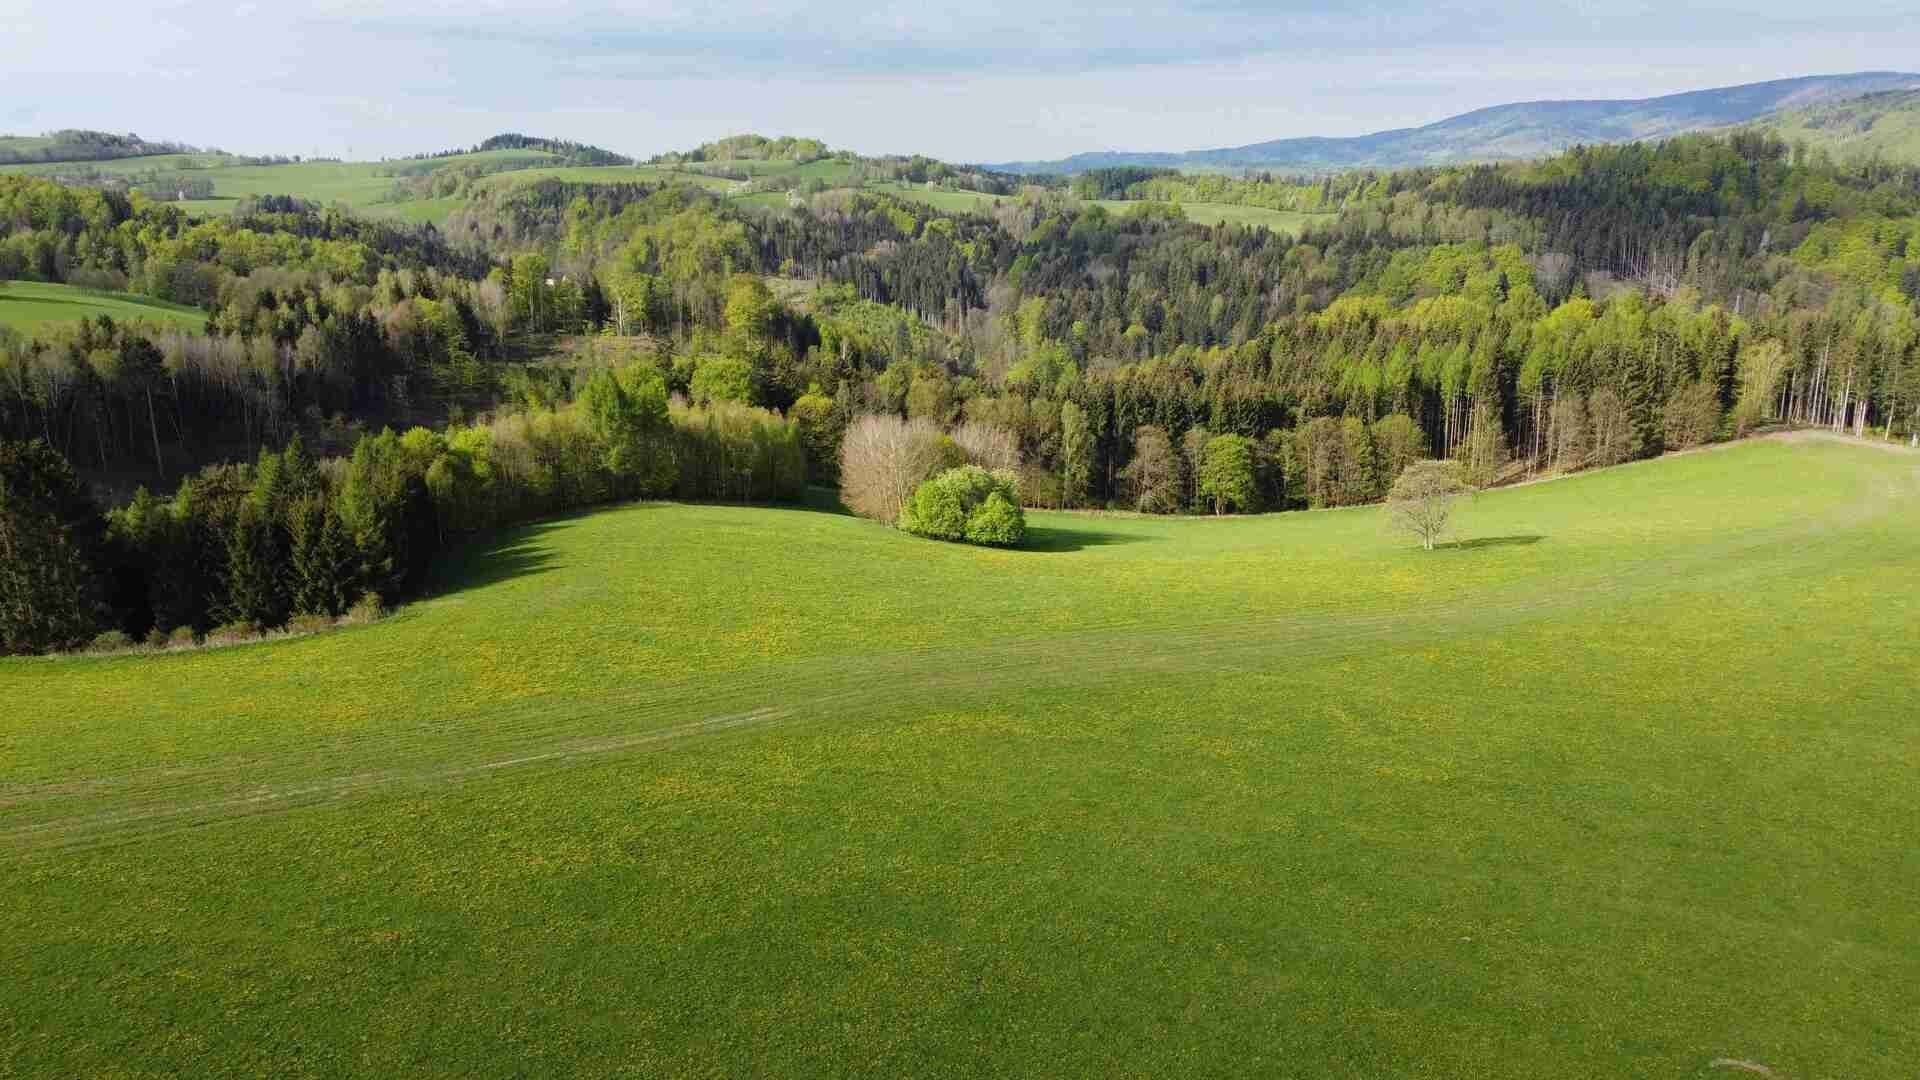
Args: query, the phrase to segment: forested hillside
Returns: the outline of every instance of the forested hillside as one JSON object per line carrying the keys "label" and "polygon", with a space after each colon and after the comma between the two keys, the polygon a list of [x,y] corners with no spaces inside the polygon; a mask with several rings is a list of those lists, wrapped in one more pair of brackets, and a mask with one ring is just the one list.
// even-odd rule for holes
{"label": "forested hillside", "polygon": [[1183,169],[1240,171],[1255,169],[1324,172],[1366,167],[1397,168],[1536,158],[1576,146],[1651,140],[1756,121],[1776,111],[1814,107],[1874,93],[1920,88],[1920,74],[1905,72],[1862,72],[1844,75],[1812,76],[1693,91],[1643,99],[1538,101],[1496,105],[1414,128],[1397,129],[1350,137],[1306,137],[1274,140],[1244,146],[1173,153],[1088,153],[1053,162],[1013,163],[1000,168],[1023,173],[1072,173],[1122,166],[1178,167]]}
{"label": "forested hillside", "polygon": [[433,154],[416,155],[415,160],[425,160],[466,155],[478,155],[498,151],[535,151],[551,156],[558,164],[584,166],[630,165],[634,162],[631,158],[599,147],[566,140],[512,133],[504,133],[488,138],[468,149],[455,149]]}
{"label": "forested hillside", "polygon": [[[1411,460],[1451,456],[1476,484],[1637,458],[1786,420],[1901,438],[1920,422],[1920,169],[1797,154],[1780,139],[1744,134],[1573,151],[1542,162],[1357,175],[1320,181],[1240,180],[1247,198],[1302,199],[1325,214],[1302,234],[1190,223],[1164,198],[1191,180],[1151,173],[1107,177],[1137,204],[1094,204],[1115,190],[1032,188],[959,212],[877,188],[831,188],[755,204],[666,176],[644,182],[480,185],[442,228],[376,223],[283,197],[251,200],[214,222],[139,196],[0,176],[0,277],[126,290],[204,310],[207,331],[100,320],[27,335],[6,332],[0,285],[0,436],[40,442],[89,476],[164,491],[90,528],[77,490],[45,456],[17,455],[12,498],[59,574],[17,585],[49,597],[112,568],[58,627],[15,634],[9,649],[71,644],[109,625],[133,636],[335,613],[365,591],[400,597],[434,550],[462,533],[604,499],[670,493],[699,498],[796,498],[804,482],[834,483],[840,434],[858,417],[886,413],[970,433],[952,448],[1011,445],[1026,503],[1170,511],[1335,506],[1375,500]],[[748,162],[817,148],[744,142],[698,152]]]}

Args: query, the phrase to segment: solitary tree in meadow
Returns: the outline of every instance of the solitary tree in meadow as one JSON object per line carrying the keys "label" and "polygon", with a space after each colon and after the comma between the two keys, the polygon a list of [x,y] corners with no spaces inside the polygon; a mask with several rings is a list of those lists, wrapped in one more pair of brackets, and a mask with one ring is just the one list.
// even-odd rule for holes
{"label": "solitary tree in meadow", "polygon": [[1446,534],[1455,504],[1460,497],[1473,491],[1463,478],[1458,463],[1449,461],[1423,460],[1409,465],[1394,482],[1387,499],[1388,518],[1396,528],[1416,536],[1426,550],[1432,550],[1438,540]]}
{"label": "solitary tree in meadow", "polygon": [[1252,444],[1246,437],[1237,435],[1220,435],[1208,441],[1200,467],[1199,488],[1201,496],[1210,500],[1216,514],[1224,514],[1229,506],[1243,512],[1252,508],[1256,493]]}

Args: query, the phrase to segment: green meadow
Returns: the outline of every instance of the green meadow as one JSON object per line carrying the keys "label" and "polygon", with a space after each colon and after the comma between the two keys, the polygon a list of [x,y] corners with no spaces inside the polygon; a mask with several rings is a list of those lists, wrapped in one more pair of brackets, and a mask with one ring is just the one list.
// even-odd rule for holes
{"label": "green meadow", "polygon": [[194,308],[133,294],[97,291],[62,284],[20,281],[0,282],[0,324],[28,335],[49,326],[105,315],[119,321],[142,321],[165,324],[191,330],[203,330],[207,314]]}
{"label": "green meadow", "polygon": [[105,175],[186,174],[213,182],[212,198],[184,200],[181,205],[198,214],[227,214],[244,198],[266,195],[293,195],[327,205],[342,204],[369,215],[440,224],[464,199],[393,200],[392,193],[400,171],[449,165],[506,161],[525,162],[531,168],[555,156],[539,150],[496,150],[450,156],[432,161],[350,162],[314,161],[283,164],[241,164],[229,156],[212,154],[160,155],[84,163],[0,165],[0,172],[46,175],[66,174],[78,169],[91,169]]}
{"label": "green meadow", "polygon": [[1904,1077],[1920,1057],[1920,874],[1916,644],[1920,612],[1920,455],[1849,442],[1764,440],[1495,492],[1463,507],[1457,544],[1425,554],[1366,509],[1209,520],[1034,512],[1029,548],[1004,552],[925,542],[827,509],[644,503],[532,525],[479,542],[448,563],[428,597],[373,625],[305,638],[161,656],[0,661],[0,969],[0,1075],[1287,1076],[1709,1076],[1718,1058],[1760,1063],[1784,1077]]}
{"label": "green meadow", "polygon": [[1227,223],[1266,228],[1298,235],[1311,225],[1332,223],[1337,218],[1337,214],[1268,209],[1263,207],[1223,203],[1183,203],[1182,207],[1188,220],[1211,226]]}
{"label": "green meadow", "polygon": [[[181,205],[198,214],[228,214],[244,198],[265,195],[293,195],[328,205],[341,204],[370,216],[441,225],[467,200],[461,196],[426,199],[394,199],[395,170],[422,167],[422,162],[307,162],[279,165],[241,165],[222,155],[157,155],[67,165],[0,165],[0,172],[48,174],[85,167],[110,175],[184,172],[213,182],[212,198],[184,200]],[[652,182],[693,184],[725,195],[735,192],[740,183],[702,171],[702,165],[571,166],[538,164],[553,155],[533,150],[499,150],[434,159],[433,166],[512,159],[526,166],[481,178],[480,184],[494,189],[554,178],[576,183]],[[1232,223],[1297,233],[1321,215],[1229,204],[1191,203],[1182,205],[1188,219],[1206,225]],[[850,162],[829,158],[797,165],[786,161],[740,161],[711,166],[739,169],[759,179],[780,178],[798,185],[816,179],[830,185],[845,185],[854,166]],[[998,201],[1012,197],[889,181],[870,181],[868,187],[950,212],[989,212]],[[788,204],[784,192],[739,195],[742,200],[780,209]],[[1126,213],[1137,203],[1102,199],[1099,204],[1116,213]]]}

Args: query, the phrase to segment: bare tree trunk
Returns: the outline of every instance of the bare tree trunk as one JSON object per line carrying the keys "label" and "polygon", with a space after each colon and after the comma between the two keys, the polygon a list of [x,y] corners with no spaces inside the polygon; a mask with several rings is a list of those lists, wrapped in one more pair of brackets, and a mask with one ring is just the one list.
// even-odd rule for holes
{"label": "bare tree trunk", "polygon": [[146,398],[151,432],[155,457],[156,475],[164,480],[164,468],[157,428],[157,421],[152,399],[151,387],[149,385],[146,389]]}

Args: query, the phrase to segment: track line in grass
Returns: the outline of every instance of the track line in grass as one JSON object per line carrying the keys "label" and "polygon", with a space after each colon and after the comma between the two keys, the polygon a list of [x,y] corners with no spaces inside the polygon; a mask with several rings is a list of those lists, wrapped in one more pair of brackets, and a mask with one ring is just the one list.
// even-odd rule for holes
{"label": "track line in grass", "polygon": [[391,770],[327,777],[301,786],[274,788],[265,786],[251,794],[194,803],[146,805],[131,810],[55,820],[0,830],[0,841],[48,841],[47,846],[66,846],[77,840],[132,839],[150,832],[261,813],[285,811],[384,788],[418,787],[457,782],[472,777],[536,765],[620,752],[655,750],[692,737],[776,723],[791,715],[790,711],[768,707],[737,714],[723,715],[618,738],[585,740],[556,745],[539,753],[421,770]]}
{"label": "track line in grass", "polygon": [[[1905,558],[1911,550],[1848,533],[1887,515],[1912,510],[1914,491],[1869,484],[1859,495],[1820,507],[1822,513],[1710,536],[1709,542],[1647,549],[1638,558],[1596,563],[1587,572],[1503,583],[1477,579],[1439,579],[1415,596],[1320,594],[1277,615],[1244,613],[1207,619],[1169,617],[1170,608],[1115,615],[1051,632],[996,633],[963,644],[931,643],[838,655],[829,663],[807,657],[588,690],[570,686],[473,710],[444,710],[430,719],[372,725],[272,747],[271,752],[211,751],[148,765],[0,784],[0,851],[115,838],[159,821],[178,821],[180,807],[202,808],[205,819],[286,809],[311,801],[310,787],[340,797],[399,783],[428,784],[619,752],[657,731],[673,732],[672,743],[699,736],[704,722],[686,717],[731,717],[762,709],[780,709],[784,721],[854,720],[894,715],[901,695],[965,696],[1078,686],[1142,675],[1255,669],[1271,673],[1390,648],[1423,648],[1473,634],[1489,634],[1578,611],[1731,591],[1748,583],[1800,573],[1803,550],[1839,536],[1869,562]],[[1036,606],[1007,624],[1033,625],[1049,610]]]}
{"label": "track line in grass", "polygon": [[[1461,595],[1404,609],[1353,610],[1334,603],[1277,617],[1241,618],[1170,625],[1117,623],[1060,634],[1006,638],[958,649],[929,646],[846,658],[834,669],[801,660],[671,684],[629,687],[584,700],[574,694],[555,694],[538,706],[516,703],[497,725],[464,717],[325,740],[268,758],[213,758],[202,765],[94,776],[39,786],[0,788],[0,847],[32,848],[112,841],[149,830],[273,812],[392,787],[428,786],[530,766],[663,747],[707,734],[766,722],[857,717],[883,711],[903,693],[961,695],[1086,684],[1141,673],[1226,671],[1254,665],[1270,671],[1364,654],[1377,647],[1422,647],[1464,634],[1504,632],[1527,622],[1684,591],[1719,590],[1771,573],[1767,550],[1782,556],[1831,524],[1824,519],[1737,539],[1684,557],[1649,559],[1597,578],[1523,595]],[[385,769],[327,772],[369,760],[391,762]],[[691,713],[708,719],[674,721]]]}

